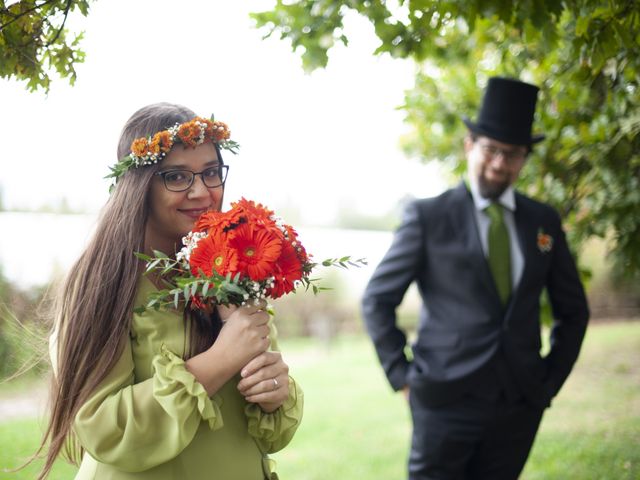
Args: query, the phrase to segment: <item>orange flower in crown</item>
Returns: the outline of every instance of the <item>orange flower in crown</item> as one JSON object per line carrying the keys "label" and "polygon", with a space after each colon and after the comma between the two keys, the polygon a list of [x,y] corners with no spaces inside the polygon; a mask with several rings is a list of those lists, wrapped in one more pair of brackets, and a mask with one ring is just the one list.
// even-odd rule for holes
{"label": "orange flower in crown", "polygon": [[133,154],[139,157],[145,157],[149,152],[149,148],[148,143],[146,138],[139,138],[134,140],[131,146],[132,154]]}
{"label": "orange flower in crown", "polygon": [[106,178],[112,178],[116,181],[130,169],[156,164],[162,160],[176,143],[181,143],[186,146],[193,148],[206,142],[210,142],[222,149],[237,153],[239,147],[238,143],[230,139],[230,132],[228,127],[225,123],[200,117],[195,118],[181,124],[175,124],[167,129],[156,133],[148,137],[136,138],[131,145],[131,152],[110,168],[111,172]]}
{"label": "orange flower in crown", "polygon": [[163,131],[155,134],[152,139],[149,145],[149,151],[152,153],[157,155],[161,153],[168,153],[172,146],[172,141],[171,136],[168,131]]}
{"label": "orange flower in crown", "polygon": [[207,119],[203,119],[198,117],[197,119],[205,124],[205,135],[215,139],[216,143],[230,138],[230,132],[228,126],[224,122],[216,121],[212,121]]}
{"label": "orange flower in crown", "polygon": [[177,135],[180,140],[185,146],[194,147],[204,142],[203,141],[205,130],[202,125],[195,120],[182,124],[178,127]]}

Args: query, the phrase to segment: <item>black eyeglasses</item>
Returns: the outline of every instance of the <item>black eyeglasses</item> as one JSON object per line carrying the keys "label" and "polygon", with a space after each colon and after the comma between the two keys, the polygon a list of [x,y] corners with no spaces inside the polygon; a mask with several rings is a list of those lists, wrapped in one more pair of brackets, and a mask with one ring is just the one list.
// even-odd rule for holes
{"label": "black eyeglasses", "polygon": [[180,169],[157,172],[154,174],[162,177],[165,186],[169,191],[180,192],[187,190],[192,186],[196,175],[200,175],[204,185],[208,188],[215,188],[224,185],[227,176],[229,165],[218,166],[210,167],[200,172],[195,172],[188,170]]}
{"label": "black eyeglasses", "polygon": [[480,149],[485,157],[493,159],[501,155],[507,163],[512,163],[521,161],[525,159],[527,155],[527,151],[523,150],[509,150],[503,149],[491,144],[478,143]]}

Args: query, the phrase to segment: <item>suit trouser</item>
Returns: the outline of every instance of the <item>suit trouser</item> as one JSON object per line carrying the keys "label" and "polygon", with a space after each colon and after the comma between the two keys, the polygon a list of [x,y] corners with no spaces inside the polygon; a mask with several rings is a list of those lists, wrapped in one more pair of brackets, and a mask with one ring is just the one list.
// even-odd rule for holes
{"label": "suit trouser", "polygon": [[437,407],[427,407],[421,399],[420,386],[411,386],[410,401],[413,423],[413,433],[409,464],[409,480],[512,480],[517,479],[527,459],[542,417],[543,409],[529,404],[520,396],[514,397],[495,384],[483,385],[449,404]]}

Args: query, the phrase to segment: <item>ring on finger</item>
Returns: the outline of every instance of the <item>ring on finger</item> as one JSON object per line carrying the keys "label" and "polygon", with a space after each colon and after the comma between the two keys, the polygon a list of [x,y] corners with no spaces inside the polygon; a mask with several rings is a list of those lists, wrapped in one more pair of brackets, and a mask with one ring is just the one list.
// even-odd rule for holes
{"label": "ring on finger", "polygon": [[279,387],[279,383],[275,377],[273,378],[272,378],[274,386],[273,385],[273,389],[274,391],[278,389]]}

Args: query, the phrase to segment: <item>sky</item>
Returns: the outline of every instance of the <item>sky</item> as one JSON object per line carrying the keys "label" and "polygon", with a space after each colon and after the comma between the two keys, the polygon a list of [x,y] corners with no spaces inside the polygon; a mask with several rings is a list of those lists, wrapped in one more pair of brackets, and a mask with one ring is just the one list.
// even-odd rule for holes
{"label": "sky", "polygon": [[239,156],[224,155],[230,169],[225,198],[226,203],[244,196],[277,209],[296,209],[305,225],[330,225],[341,207],[370,216],[387,214],[406,196],[432,196],[445,188],[436,166],[422,165],[416,158],[407,158],[399,147],[399,138],[409,130],[398,107],[402,104],[404,91],[412,87],[415,66],[409,61],[373,56],[377,43],[371,27],[364,19],[350,18],[345,29],[351,40],[349,48],[339,47],[332,51],[328,68],[307,75],[287,42],[275,38],[264,40],[247,13],[271,8],[273,0],[232,1],[109,0],[92,2],[88,18],[77,14],[67,22],[71,31],[86,31],[82,45],[87,61],[77,65],[78,78],[74,87],[55,77],[49,94],[28,92],[18,80],[0,80],[0,137],[2,141],[0,188],[4,207],[35,209],[46,204],[58,204],[63,197],[72,208],[96,213],[108,198],[108,166],[116,163],[116,146],[121,128],[134,111],[150,102],[167,101],[185,105],[203,117],[213,114],[230,126],[232,138],[242,144]]}

